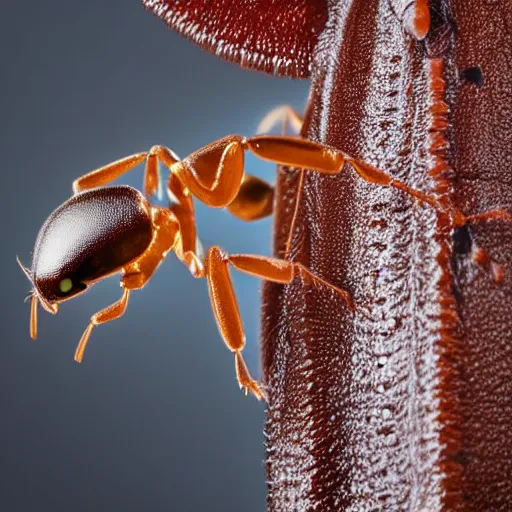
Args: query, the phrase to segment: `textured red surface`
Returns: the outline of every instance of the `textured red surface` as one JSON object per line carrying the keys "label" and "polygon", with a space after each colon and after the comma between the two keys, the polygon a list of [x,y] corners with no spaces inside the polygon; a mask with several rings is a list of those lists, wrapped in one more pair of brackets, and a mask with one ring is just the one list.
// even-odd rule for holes
{"label": "textured red surface", "polygon": [[[299,183],[298,171],[280,169],[276,194],[275,255],[283,256],[290,229],[294,233],[288,257],[304,264],[327,281],[349,290],[364,313],[352,314],[331,291],[310,288],[298,280],[287,286],[265,284],[262,345],[264,373],[269,396],[267,435],[268,508],[272,511],[319,510],[510,511],[512,502],[512,224],[494,221],[452,232],[446,218],[398,191],[362,182],[347,166],[343,175],[327,177],[309,171],[304,176],[296,225],[291,225]],[[303,77],[311,58],[312,87],[302,135],[333,145],[438,198],[444,204],[472,214],[496,208],[512,209],[512,3],[507,0],[339,0],[329,2],[328,19],[310,56],[315,39],[296,35],[279,19],[264,18],[276,37],[273,47],[287,52],[292,36],[307,42],[295,74]],[[236,20],[243,10],[247,24],[237,21],[232,39],[244,34],[250,43],[269,34],[247,11],[266,5],[269,16],[281,2],[239,2],[240,11],[230,2],[215,2],[213,19]],[[471,252],[479,245],[504,267],[504,282],[497,286],[489,272],[471,262]],[[200,27],[204,34],[217,34],[221,28]],[[284,63],[291,54],[279,53]],[[265,64],[257,69],[273,71]],[[305,16],[305,27],[313,26]]]}
{"label": "textured red surface", "polygon": [[[368,307],[368,316],[350,314],[330,293],[306,288],[299,281],[286,287],[265,284],[263,322],[263,361],[270,398],[267,427],[267,462],[269,485],[269,510],[504,510],[512,510],[512,321],[512,225],[493,221],[458,232],[455,246],[445,219],[399,192],[362,183],[348,168],[342,177],[327,177],[306,173],[290,256],[332,283],[349,288],[357,304]],[[332,3],[326,30],[321,34],[314,59],[312,88],[303,134],[345,150],[470,214],[496,208],[512,208],[512,67],[512,3],[506,2],[453,1],[431,3],[432,24],[424,42],[411,37],[387,0],[354,1]],[[283,254],[298,182],[296,172],[281,171],[278,181],[275,252]],[[505,281],[496,286],[488,272],[470,262],[470,237],[505,267]],[[477,72],[466,69],[481,66],[483,85]]]}
{"label": "textured red surface", "polygon": [[210,0],[142,0],[143,5],[166,22],[170,27],[199,45],[213,52],[218,56],[226,60],[238,63],[244,67],[282,76],[307,77],[310,73],[310,61],[313,50],[327,17],[327,2],[323,0],[226,0],[222,1]]}

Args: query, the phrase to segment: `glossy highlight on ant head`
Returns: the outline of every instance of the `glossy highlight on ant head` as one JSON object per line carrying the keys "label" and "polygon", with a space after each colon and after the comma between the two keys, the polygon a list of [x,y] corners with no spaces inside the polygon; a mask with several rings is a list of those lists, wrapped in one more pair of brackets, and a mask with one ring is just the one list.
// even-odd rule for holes
{"label": "glossy highlight on ant head", "polygon": [[[33,285],[32,310],[33,315],[39,301],[46,310],[56,314],[59,303],[77,296],[86,291],[89,286],[102,279],[118,272],[127,264],[142,254],[150,244],[152,236],[152,226],[148,204],[140,192],[130,186],[114,186],[92,189],[73,196],[55,210],[43,224],[36,239],[31,270],[21,267]],[[34,339],[36,335],[35,318],[31,318],[31,334]]]}

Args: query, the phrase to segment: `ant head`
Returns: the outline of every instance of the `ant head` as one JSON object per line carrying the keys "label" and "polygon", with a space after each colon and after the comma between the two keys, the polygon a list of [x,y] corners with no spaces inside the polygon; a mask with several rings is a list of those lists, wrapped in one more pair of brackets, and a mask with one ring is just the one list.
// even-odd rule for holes
{"label": "ant head", "polygon": [[89,286],[102,279],[120,271],[123,267],[141,255],[150,244],[152,237],[152,223],[148,204],[140,192],[128,186],[113,186],[93,189],[74,195],[51,214],[43,225],[36,240],[31,271],[20,265],[33,286],[32,315],[37,306],[37,300],[49,312],[56,313],[59,303],[73,298],[86,291]]}

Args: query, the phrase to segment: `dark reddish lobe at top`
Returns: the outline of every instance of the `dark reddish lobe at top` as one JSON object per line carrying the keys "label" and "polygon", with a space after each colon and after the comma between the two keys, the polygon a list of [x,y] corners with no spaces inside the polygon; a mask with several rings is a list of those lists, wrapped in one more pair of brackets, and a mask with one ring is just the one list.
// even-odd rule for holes
{"label": "dark reddish lobe at top", "polygon": [[228,61],[239,64],[243,67],[276,75],[297,78],[307,78],[310,74],[310,66],[313,53],[319,35],[327,20],[327,0],[321,0],[185,0],[142,0],[143,6],[165,21],[168,26],[205,49]]}

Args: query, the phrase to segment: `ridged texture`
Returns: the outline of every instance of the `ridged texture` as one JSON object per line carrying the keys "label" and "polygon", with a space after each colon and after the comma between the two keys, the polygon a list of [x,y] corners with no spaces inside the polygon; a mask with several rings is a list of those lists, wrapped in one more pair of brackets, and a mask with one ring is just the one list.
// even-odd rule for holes
{"label": "ridged texture", "polygon": [[[324,279],[351,291],[359,311],[354,315],[334,293],[296,281],[287,286],[265,283],[262,332],[263,366],[269,399],[267,435],[268,510],[273,511],[507,511],[512,510],[512,225],[496,220],[452,231],[447,216],[415,201],[401,192],[364,183],[346,166],[344,174],[333,178],[281,168],[276,189],[275,254],[301,262]],[[313,76],[303,135],[327,143],[388,172],[413,187],[435,195],[442,204],[473,214],[496,208],[512,210],[512,3],[508,0],[439,0],[223,1],[144,0],[144,4],[176,30],[221,57],[261,71],[297,77]],[[496,285],[490,272],[470,261],[478,245],[503,267],[504,283]],[[295,224],[291,226],[297,197],[300,201]],[[291,231],[291,245],[286,253],[285,244]]]}
{"label": "ridged texture", "polygon": [[237,63],[243,67],[282,76],[304,78],[310,75],[310,66],[314,48],[327,17],[327,0],[227,0],[141,0],[144,6],[166,22],[170,27],[200,46],[213,52],[222,59]]}
{"label": "ridged texture", "polygon": [[[403,510],[425,511],[458,510],[512,510],[512,318],[512,225],[495,220],[457,231],[455,245],[446,218],[400,192],[364,183],[347,166],[342,177],[323,177],[311,172],[304,176],[296,225],[290,225],[300,180],[297,171],[281,169],[276,195],[275,254],[283,256],[289,229],[294,230],[289,256],[330,282],[349,289],[364,313],[352,314],[331,292],[307,287],[298,280],[287,287],[265,284],[262,340],[263,364],[270,399],[267,426],[268,509],[272,511]],[[303,135],[333,145],[380,168],[468,214],[499,208],[512,209],[511,134],[512,78],[511,3],[478,1],[430,2],[431,26],[423,42],[409,34],[388,0],[355,1],[331,2],[326,30],[320,36],[313,65],[313,80]],[[471,262],[471,242],[488,250],[492,258],[502,264],[506,276],[501,287],[493,281],[491,273]],[[467,67],[480,66],[484,76],[483,87],[467,80]]]}

